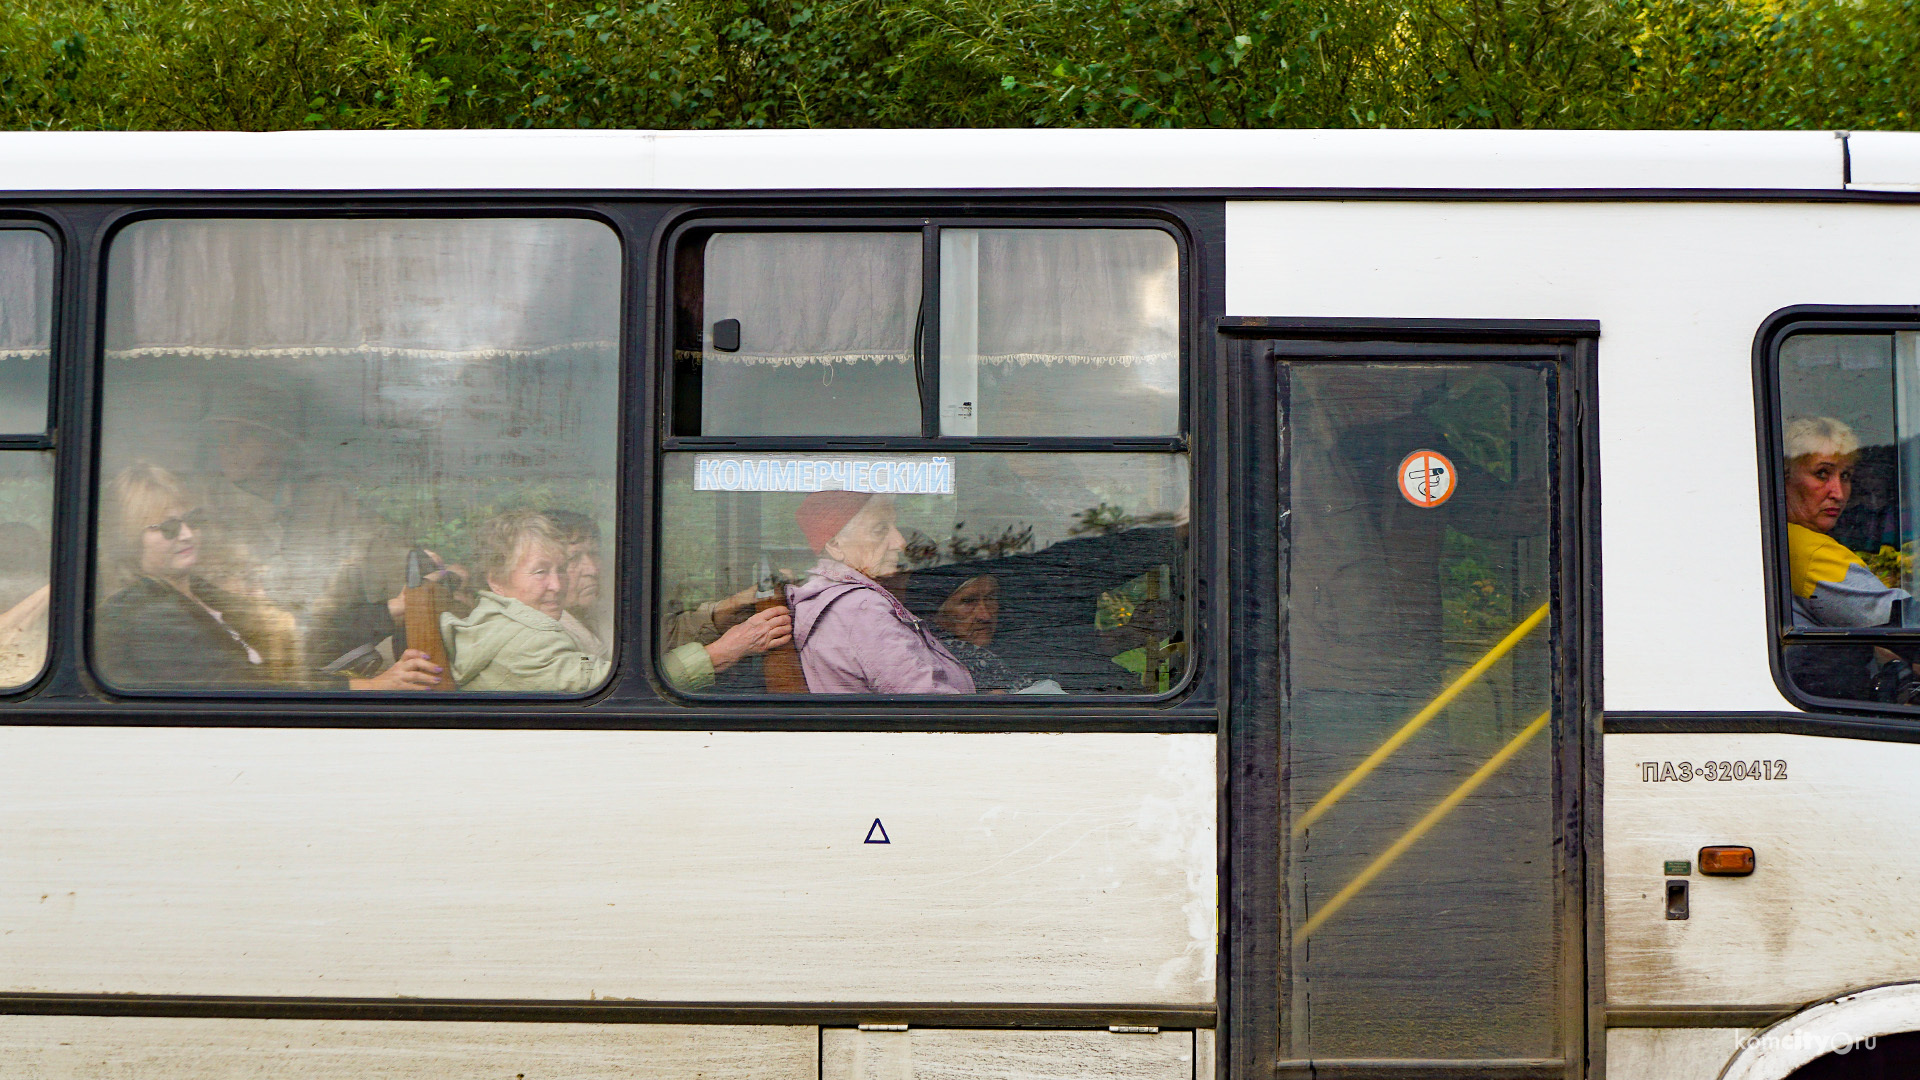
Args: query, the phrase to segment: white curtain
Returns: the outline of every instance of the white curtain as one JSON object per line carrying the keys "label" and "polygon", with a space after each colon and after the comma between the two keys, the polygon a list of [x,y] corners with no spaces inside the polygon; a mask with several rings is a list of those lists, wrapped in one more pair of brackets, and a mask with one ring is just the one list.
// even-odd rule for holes
{"label": "white curtain", "polygon": [[[943,331],[951,347],[956,326],[977,324],[977,362],[989,364],[1048,364],[1175,365],[1178,353],[1178,253],[1170,235],[1150,229],[949,229],[943,235],[943,277],[966,271],[974,281],[943,281]],[[918,233],[768,233],[720,233],[707,242],[704,276],[705,359],[710,362],[794,365],[911,360],[920,297],[921,251]],[[739,319],[741,348],[735,352],[716,351],[710,342],[714,322]],[[952,300],[963,294],[969,311],[954,310]]]}
{"label": "white curtain", "polygon": [[586,347],[609,350],[617,339],[620,269],[619,242],[608,226],[584,219],[170,219],[139,222],[118,235],[110,251],[107,351],[117,358],[220,355],[238,357],[296,356],[346,352],[446,358],[532,355]]}
{"label": "white curtain", "polygon": [[1176,242],[1163,231],[1142,229],[1007,229],[999,230],[951,230],[942,234],[956,247],[978,244],[978,354],[980,363],[1155,365],[1176,363],[1178,351],[1178,258]]}
{"label": "white curtain", "polygon": [[[711,362],[783,365],[910,362],[921,294],[921,239],[919,233],[718,233],[707,242],[704,272],[705,359]],[[713,324],[731,318],[740,322],[740,348],[736,351],[717,351],[712,344]]]}
{"label": "white curtain", "polygon": [[53,249],[51,241],[41,232],[21,229],[0,229],[0,360],[29,359],[44,360],[50,354],[53,272]]}

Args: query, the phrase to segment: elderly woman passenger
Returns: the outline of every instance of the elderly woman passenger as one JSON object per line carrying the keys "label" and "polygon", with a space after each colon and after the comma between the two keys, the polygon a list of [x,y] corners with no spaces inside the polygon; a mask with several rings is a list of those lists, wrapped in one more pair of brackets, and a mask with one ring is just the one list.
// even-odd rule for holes
{"label": "elderly woman passenger", "polygon": [[479,571],[486,583],[473,610],[463,619],[446,612],[441,623],[453,655],[453,676],[458,687],[469,690],[583,692],[600,685],[610,670],[610,660],[585,651],[561,624],[568,592],[568,547],[566,537],[545,515],[530,511],[511,511],[483,522],[477,538]]}
{"label": "elderly woman passenger", "polygon": [[1863,627],[1884,625],[1893,618],[1896,603],[1911,598],[1907,591],[1885,585],[1854,551],[1830,535],[1851,497],[1854,469],[1861,444],[1849,425],[1829,417],[1800,417],[1789,420],[1784,427],[1785,491],[1793,623],[1798,626]]}
{"label": "elderly woman passenger", "polygon": [[795,516],[812,549],[821,556],[807,580],[789,590],[794,640],[811,693],[969,694],[976,691],[970,672],[940,641],[935,633],[876,580],[896,573],[904,546],[891,497],[844,491],[823,491],[806,496]]}

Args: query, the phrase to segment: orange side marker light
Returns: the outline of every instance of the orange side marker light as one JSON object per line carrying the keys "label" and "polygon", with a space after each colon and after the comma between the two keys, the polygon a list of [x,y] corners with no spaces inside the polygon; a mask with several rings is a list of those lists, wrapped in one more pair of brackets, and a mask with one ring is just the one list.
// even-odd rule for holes
{"label": "orange side marker light", "polygon": [[1697,860],[1700,873],[1704,875],[1731,876],[1747,876],[1754,872],[1756,863],[1754,849],[1746,846],[1710,846],[1699,849]]}

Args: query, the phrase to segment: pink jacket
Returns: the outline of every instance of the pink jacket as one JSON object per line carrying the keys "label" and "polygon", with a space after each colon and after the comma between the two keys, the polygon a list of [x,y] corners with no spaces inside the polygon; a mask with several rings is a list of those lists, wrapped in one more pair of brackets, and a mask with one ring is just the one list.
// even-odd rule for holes
{"label": "pink jacket", "polygon": [[823,557],[806,580],[787,591],[793,618],[793,634],[809,689],[812,693],[967,694],[976,692],[969,671],[940,644],[932,631],[876,581],[838,562]]}

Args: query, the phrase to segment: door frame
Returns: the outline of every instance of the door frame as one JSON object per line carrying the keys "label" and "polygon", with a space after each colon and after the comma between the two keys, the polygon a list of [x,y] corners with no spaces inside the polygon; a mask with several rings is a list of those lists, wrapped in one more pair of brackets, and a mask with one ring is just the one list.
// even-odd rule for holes
{"label": "door frame", "polygon": [[[1562,998],[1565,1069],[1418,1060],[1368,1063],[1364,1074],[1415,1079],[1604,1076],[1604,957],[1602,945],[1599,465],[1596,398],[1598,321],[1224,317],[1214,327],[1227,394],[1223,461],[1228,521],[1220,542],[1229,580],[1230,637],[1222,775],[1223,943],[1219,990],[1223,1043],[1217,1066],[1220,1080],[1272,1080],[1277,1074],[1288,944],[1283,932],[1285,830],[1278,688],[1279,658],[1286,631],[1279,544],[1285,482],[1278,469],[1279,437],[1275,408],[1276,360],[1291,358],[1442,360],[1548,359],[1562,365],[1554,429],[1559,452],[1554,513],[1560,543],[1555,562],[1563,655],[1557,674],[1563,709],[1556,782],[1561,791],[1561,916],[1567,929]],[[1315,1066],[1317,1078],[1361,1075],[1330,1060]]]}

